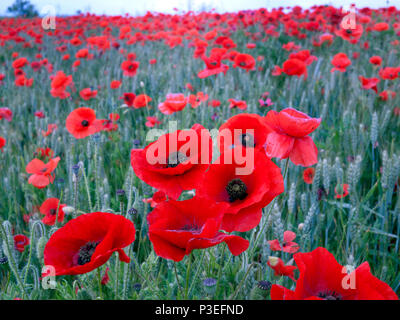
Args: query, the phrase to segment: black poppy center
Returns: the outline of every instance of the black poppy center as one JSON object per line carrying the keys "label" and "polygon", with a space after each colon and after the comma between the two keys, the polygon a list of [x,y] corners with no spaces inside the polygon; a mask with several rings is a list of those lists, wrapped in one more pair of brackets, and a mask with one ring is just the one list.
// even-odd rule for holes
{"label": "black poppy center", "polygon": [[56,216],[56,209],[52,208],[54,209],[50,209],[50,215],[54,216],[55,214]]}
{"label": "black poppy center", "polygon": [[79,253],[78,261],[78,265],[83,265],[89,262],[90,262],[92,256],[99,242],[90,241],[88,242],[80,248]]}
{"label": "black poppy center", "polygon": [[316,295],[319,297],[325,300],[342,300],[342,296],[334,291],[331,291],[327,290],[329,291],[320,292]]}
{"label": "black poppy center", "polygon": [[167,162],[167,167],[169,168],[173,168],[177,166],[181,163],[185,162],[187,160],[187,156],[184,154],[178,151],[179,152],[174,152],[169,155]]}
{"label": "black poppy center", "polygon": [[253,135],[248,133],[241,135],[241,142],[244,147],[250,147],[254,148],[255,146],[255,140]]}
{"label": "black poppy center", "polygon": [[82,126],[87,127],[89,124],[90,123],[86,120],[83,120],[81,123]]}
{"label": "black poppy center", "polygon": [[350,29],[346,29],[346,33],[349,34],[353,33],[352,32],[352,30]]}
{"label": "black poppy center", "polygon": [[243,62],[241,62],[238,64],[242,67],[245,67],[246,65],[246,63],[242,61]]}
{"label": "black poppy center", "polygon": [[200,229],[196,224],[192,223],[189,223],[185,225],[180,229],[184,231],[195,232],[199,232],[200,230]]}
{"label": "black poppy center", "polygon": [[237,200],[241,200],[245,199],[248,194],[247,191],[247,187],[245,183],[240,179],[238,178],[234,178],[236,179],[231,180],[226,187],[226,190],[229,196],[229,202],[233,202]]}

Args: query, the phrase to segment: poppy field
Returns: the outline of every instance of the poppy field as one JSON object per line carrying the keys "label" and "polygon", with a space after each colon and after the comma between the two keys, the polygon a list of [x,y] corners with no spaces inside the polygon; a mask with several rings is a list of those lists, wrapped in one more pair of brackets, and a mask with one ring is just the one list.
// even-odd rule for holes
{"label": "poppy field", "polygon": [[88,14],[56,18],[54,27],[48,28],[41,18],[0,18],[0,300],[58,300],[202,300],[398,300],[400,281],[400,10],[395,7],[377,9],[359,8],[348,11],[330,6],[316,6],[306,9],[301,7],[251,10],[230,13],[204,12],[148,13],[143,16],[99,16]]}

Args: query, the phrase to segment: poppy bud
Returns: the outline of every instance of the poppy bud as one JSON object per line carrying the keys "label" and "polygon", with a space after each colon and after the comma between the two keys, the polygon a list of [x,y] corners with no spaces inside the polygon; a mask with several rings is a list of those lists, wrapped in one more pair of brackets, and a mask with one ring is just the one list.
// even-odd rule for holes
{"label": "poppy bud", "polygon": [[216,283],[217,283],[216,279],[212,278],[206,278],[203,282],[204,288],[206,293],[210,295],[213,295],[215,293],[216,287]]}
{"label": "poppy bud", "polygon": [[6,264],[8,260],[6,256],[3,255],[3,253],[1,253],[0,260],[0,264]]}
{"label": "poppy bud", "polygon": [[72,168],[73,174],[77,176],[79,172],[80,166],[79,164],[76,164],[72,166]]}
{"label": "poppy bud", "polygon": [[271,256],[269,256],[268,259],[269,264],[272,266],[276,266],[278,264],[279,260],[279,258]]}
{"label": "poppy bud", "polygon": [[301,231],[302,231],[304,227],[304,223],[300,223],[298,226],[298,230]]}
{"label": "poppy bud", "polygon": [[73,207],[69,206],[66,206],[62,209],[65,214],[71,214],[75,212],[75,209]]}
{"label": "poppy bud", "polygon": [[93,300],[93,298],[90,294],[86,289],[82,289],[78,291],[77,298],[79,300]]}
{"label": "poppy bud", "polygon": [[125,191],[122,189],[118,189],[116,192],[117,197],[120,202],[123,202],[125,198]]}
{"label": "poppy bud", "polygon": [[269,281],[263,280],[259,281],[258,281],[251,291],[250,295],[250,299],[253,300],[264,300],[267,296],[270,290],[272,285]]}
{"label": "poppy bud", "polygon": [[133,284],[133,289],[137,292],[139,292],[141,290],[142,286],[140,283],[137,283]]}
{"label": "poppy bud", "polygon": [[38,258],[39,261],[42,261],[43,259],[43,255],[44,249],[48,239],[46,237],[42,236],[43,237],[40,237],[37,243],[36,248],[36,254]]}
{"label": "poppy bud", "polygon": [[134,208],[132,208],[128,210],[128,214],[132,215],[136,215],[137,214],[137,210]]}

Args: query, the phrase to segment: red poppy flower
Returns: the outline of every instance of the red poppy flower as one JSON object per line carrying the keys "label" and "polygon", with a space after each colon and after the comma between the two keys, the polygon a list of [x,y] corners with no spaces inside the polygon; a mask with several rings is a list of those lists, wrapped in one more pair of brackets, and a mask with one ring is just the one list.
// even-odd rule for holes
{"label": "red poppy flower", "polygon": [[241,110],[245,110],[247,109],[247,105],[246,101],[243,100],[229,99],[228,98],[228,102],[230,102],[229,108],[237,108]]}
{"label": "red poppy flower", "polygon": [[290,76],[295,76],[300,77],[304,75],[304,79],[307,79],[308,74],[307,71],[307,67],[305,63],[301,60],[295,58],[293,59],[289,59],[284,62],[282,66],[282,69],[280,69],[274,70],[279,74],[279,70],[283,71],[286,74]]}
{"label": "red poppy flower", "polygon": [[274,275],[277,276],[287,276],[291,279],[295,281],[294,276],[294,272],[297,268],[296,266],[286,265],[284,263],[280,258],[270,256],[267,263],[269,267],[271,267],[274,271]]}
{"label": "red poppy flower", "polygon": [[272,201],[272,199],[284,191],[283,179],[279,168],[262,152],[255,149],[246,152],[247,156],[242,159],[246,161],[239,161],[239,155],[243,155],[243,148],[235,148],[230,151],[222,153],[220,157],[210,167],[204,176],[204,180],[196,191],[199,196],[218,202],[230,204],[223,218],[222,229],[228,232],[236,231],[245,232],[257,226],[261,219],[262,213],[262,209]]}
{"label": "red poppy flower", "polygon": [[37,154],[39,158],[52,158],[54,154],[54,151],[50,148],[48,147],[44,148],[40,148],[40,147],[36,149],[35,155]]}
{"label": "red poppy flower", "polygon": [[120,261],[128,263],[130,259],[125,253],[122,248],[131,244],[135,238],[135,229],[134,224],[123,216],[104,212],[95,212],[82,215],[68,222],[51,236],[44,249],[44,264],[53,266],[57,275],[73,275],[86,273],[91,271],[106,263],[114,252],[118,252]]}
{"label": "red poppy flower", "polygon": [[164,114],[165,114],[169,115],[182,110],[184,109],[188,101],[188,100],[184,95],[180,93],[176,94],[167,94],[166,99],[166,100],[158,105],[158,109]]}
{"label": "red poppy flower", "polygon": [[0,120],[4,118],[6,120],[10,122],[11,122],[13,117],[13,113],[9,108],[3,107],[5,108],[0,108]]}
{"label": "red poppy flower", "polygon": [[206,65],[206,69],[203,70],[198,73],[198,77],[200,78],[204,78],[221,73],[222,71],[225,75],[230,66],[221,63],[221,62],[222,57],[219,55],[213,54],[215,55],[210,55],[210,57],[208,57],[204,55],[203,54],[202,59]]}
{"label": "red poppy flower", "polygon": [[325,248],[320,247],[308,253],[295,253],[294,259],[301,275],[296,282],[296,287],[294,291],[288,289],[279,285],[273,284],[271,290],[271,299],[274,300],[398,300],[397,295],[388,285],[372,275],[370,269],[368,262],[364,262],[351,273],[347,274],[346,268],[339,264],[331,253]]}
{"label": "red poppy flower", "polygon": [[356,28],[352,28],[344,29],[346,28],[341,28],[335,32],[336,35],[341,37],[343,39],[350,42],[351,43],[356,43],[362,35],[363,31],[363,27],[361,24],[357,23],[355,27]]}
{"label": "red poppy flower", "polygon": [[78,59],[83,58],[87,58],[89,54],[89,52],[87,48],[83,48],[83,49],[78,50],[76,54],[75,55],[76,58]]}
{"label": "red poppy flower", "polygon": [[366,78],[362,76],[359,76],[359,81],[361,82],[362,86],[362,88],[366,90],[371,89],[375,91],[376,93],[378,92],[377,85],[380,81],[378,78]]}
{"label": "red poppy flower", "polygon": [[209,132],[202,125],[196,124],[189,130],[178,130],[172,133],[162,135],[160,138],[143,149],[132,149],[131,154],[131,164],[136,175],[142,180],[148,184],[164,192],[172,199],[177,199],[184,190],[190,190],[196,188],[201,182],[204,173],[208,168],[212,158],[212,141]]}
{"label": "red poppy flower", "polygon": [[203,102],[207,101],[208,97],[208,95],[203,93],[204,92],[199,92],[195,95],[191,94],[188,98],[188,102],[191,106],[192,108],[196,108]]}
{"label": "red poppy flower", "polygon": [[312,118],[304,113],[291,108],[287,108],[279,112],[279,113],[273,110],[269,111],[265,118],[266,125],[269,125],[274,132],[270,133],[267,138],[266,145],[266,152],[269,157],[277,157],[281,159],[285,159],[289,157],[292,162],[296,165],[306,166],[310,166],[318,162],[318,151],[311,137],[307,136],[318,127],[321,121],[321,118]]}
{"label": "red poppy flower", "polygon": [[20,234],[14,236],[14,245],[15,249],[21,253],[24,251],[26,246],[30,244],[30,240],[27,236]]}
{"label": "red poppy flower", "polygon": [[19,58],[13,61],[12,66],[14,69],[18,69],[22,68],[29,63],[27,59],[23,57]]}
{"label": "red poppy flower", "polygon": [[297,59],[303,61],[307,66],[311,64],[312,64],[313,61],[317,61],[318,59],[316,56],[312,55],[311,55],[309,50],[302,50],[295,53],[291,53],[289,56],[290,59]]}
{"label": "red poppy flower", "polygon": [[[66,205],[65,204],[61,204],[59,203],[59,199],[55,198],[49,198],[43,202],[39,210],[41,214],[45,215],[45,216],[42,220],[43,223],[47,225],[54,225],[56,220],[57,215],[58,217],[57,222],[62,222],[64,219],[64,213],[63,209]],[[58,208],[58,213],[57,211]]]}
{"label": "red poppy flower", "polygon": [[351,62],[347,55],[344,53],[339,53],[335,55],[331,61],[331,64],[335,67],[331,69],[331,72],[333,72],[337,70],[341,72],[345,72],[347,67],[352,64],[351,63]]}
{"label": "red poppy flower", "polygon": [[97,90],[93,90],[90,88],[85,88],[80,91],[80,95],[83,100],[88,100],[96,97],[97,95]]}
{"label": "red poppy flower", "polygon": [[389,94],[392,99],[396,96],[396,92],[388,90],[385,90],[380,93],[379,94],[380,99],[384,101],[387,101],[389,98]]}
{"label": "red poppy flower", "polygon": [[235,68],[238,67],[246,70],[246,72],[251,71],[249,70],[254,70],[255,68],[256,61],[255,61],[254,57],[248,54],[244,54],[240,53],[235,56],[233,67]]}
{"label": "red poppy flower", "polygon": [[31,87],[33,83],[33,79],[32,78],[30,79],[26,78],[25,75],[20,75],[22,76],[18,76],[15,80],[15,85],[18,86],[22,86]]}
{"label": "red poppy flower", "polygon": [[101,129],[108,132],[111,131],[116,131],[118,128],[118,124],[116,123],[119,119],[120,118],[119,114],[115,113],[110,113],[109,115],[109,119],[107,120],[102,120],[103,122],[103,129]]}
{"label": "red poppy flower", "polygon": [[212,100],[208,102],[208,105],[210,105],[214,108],[215,108],[221,105],[221,102],[218,100]]}
{"label": "red poppy flower", "polygon": [[121,81],[113,80],[112,82],[111,80],[110,87],[112,89],[116,89],[120,87],[121,85]]}
{"label": "red poppy flower", "polygon": [[96,119],[95,111],[90,108],[82,107],[74,110],[69,114],[66,120],[66,127],[69,133],[70,133],[77,139],[81,139],[98,132],[103,129],[103,120]]}
{"label": "red poppy flower", "polygon": [[312,168],[308,168],[303,171],[303,178],[304,182],[308,184],[312,184],[314,179],[315,173],[315,169],[311,167]]}
{"label": "red poppy flower", "polygon": [[295,50],[301,49],[300,48],[300,46],[295,44],[294,42],[289,42],[287,43],[282,45],[282,48],[288,51]]}
{"label": "red poppy flower", "polygon": [[123,71],[123,75],[126,76],[135,76],[140,63],[136,61],[127,60],[123,62],[122,61],[121,67]]}
{"label": "red poppy flower", "polygon": [[43,111],[38,111],[34,113],[35,117],[40,118],[45,118],[45,115]]}
{"label": "red poppy flower", "polygon": [[149,225],[149,238],[153,245],[154,251],[158,256],[176,261],[180,261],[195,249],[202,249],[211,247],[219,244],[225,242],[233,255],[239,255],[248,248],[249,242],[239,236],[226,234],[219,231],[221,226],[223,215],[227,205],[204,199],[196,197],[191,199],[182,201],[175,201],[171,200],[161,203],[146,217]]}
{"label": "red poppy flower", "polygon": [[148,116],[147,118],[146,116],[146,120],[147,120],[145,124],[147,127],[151,127],[149,128],[156,126],[154,125],[158,125],[162,123],[161,122],[157,117]]}
{"label": "red poppy flower", "polygon": [[107,267],[103,276],[101,280],[101,284],[104,285],[106,285],[109,281],[110,280],[108,272],[109,272],[109,267]]}
{"label": "red poppy flower", "polygon": [[140,94],[136,96],[133,103],[134,108],[142,108],[148,106],[148,105],[152,100],[152,98],[151,98],[145,94]]}
{"label": "red poppy flower", "polygon": [[124,92],[123,97],[119,98],[122,99],[123,99],[125,104],[129,107],[132,107],[134,103],[135,97],[136,99],[136,95],[133,93],[125,93]]}
{"label": "red poppy flower", "polygon": [[53,183],[55,177],[51,174],[57,166],[60,159],[61,158],[57,157],[50,160],[46,164],[42,161],[38,159],[34,159],[27,164],[26,168],[26,172],[33,175],[29,176],[28,182],[37,188],[41,189],[46,187],[49,183]]}
{"label": "red poppy flower", "polygon": [[349,187],[349,185],[347,184],[343,184],[337,188],[334,189],[336,196],[334,196],[338,199],[346,197],[349,193],[348,189]]}
{"label": "red poppy flower", "polygon": [[57,124],[48,124],[47,127],[47,131],[42,130],[42,135],[43,137],[47,137],[48,136],[58,128]]}
{"label": "red poppy flower", "polygon": [[3,153],[3,149],[6,144],[6,139],[0,136],[0,149]]}
{"label": "red poppy flower", "polygon": [[227,120],[219,129],[218,143],[219,143],[221,152],[231,149],[232,145],[254,148],[263,148],[266,142],[267,135],[272,131],[264,122],[262,117],[256,114],[249,114],[245,113],[236,115]]}
{"label": "red poppy flower", "polygon": [[150,206],[153,208],[157,206],[157,204],[162,202],[166,200],[167,200],[166,195],[163,191],[158,191],[154,193],[152,197],[147,199],[143,199],[143,202],[148,203],[150,203]]}
{"label": "red poppy flower", "polygon": [[383,22],[378,22],[380,23],[376,23],[373,27],[373,30],[376,31],[380,32],[385,31],[389,29],[389,25],[387,23]]}
{"label": "red poppy flower", "polygon": [[379,75],[382,79],[389,80],[395,80],[399,75],[400,71],[400,67],[388,67],[380,69],[379,74]]}
{"label": "red poppy flower", "polygon": [[293,241],[296,237],[295,233],[291,231],[285,231],[283,235],[283,240],[282,247],[278,239],[268,241],[271,251],[281,251],[289,253],[294,253],[298,251],[299,249],[299,245]]}
{"label": "red poppy flower", "polygon": [[66,91],[67,87],[72,85],[73,84],[72,77],[71,75],[67,76],[65,74],[63,71],[58,71],[56,75],[52,78],[51,86],[51,90],[50,92],[53,97],[57,97],[61,99],[64,99],[70,96],[70,93]]}
{"label": "red poppy flower", "polygon": [[376,65],[381,66],[382,62],[382,58],[379,56],[372,56],[369,60],[370,63]]}

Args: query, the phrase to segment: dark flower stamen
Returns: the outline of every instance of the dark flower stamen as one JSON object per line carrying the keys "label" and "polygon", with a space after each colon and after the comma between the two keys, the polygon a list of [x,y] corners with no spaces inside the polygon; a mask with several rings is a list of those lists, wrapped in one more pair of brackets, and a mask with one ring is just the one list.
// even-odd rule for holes
{"label": "dark flower stamen", "polygon": [[328,291],[318,293],[317,296],[325,300],[342,300],[342,296],[334,291],[332,291],[328,290]]}
{"label": "dark flower stamen", "polygon": [[79,253],[78,261],[78,265],[83,265],[89,262],[90,262],[92,256],[99,242],[90,241],[88,242],[80,248]]}
{"label": "dark flower stamen", "polygon": [[170,154],[168,159],[167,162],[167,167],[169,168],[173,168],[177,166],[183,162],[187,160],[187,156],[182,153],[178,151],[179,152],[174,152]]}
{"label": "dark flower stamen", "polygon": [[200,230],[200,229],[197,225],[193,224],[187,224],[181,228],[181,230],[186,231],[195,232],[199,232]]}
{"label": "dark flower stamen", "polygon": [[56,209],[50,209],[50,215],[54,216],[56,213]]}
{"label": "dark flower stamen", "polygon": [[81,123],[82,126],[87,127],[89,124],[90,123],[86,120],[83,120]]}
{"label": "dark flower stamen", "polygon": [[250,147],[254,148],[255,146],[254,136],[250,134],[246,133],[241,135],[241,142],[244,147]]}
{"label": "dark flower stamen", "polygon": [[231,180],[226,187],[226,190],[229,196],[229,202],[233,202],[237,200],[241,200],[245,199],[248,194],[247,193],[247,187],[244,182],[240,179],[238,178],[234,178],[236,179]]}
{"label": "dark flower stamen", "polygon": [[260,289],[265,291],[270,290],[272,286],[271,282],[263,280],[259,281],[258,280],[257,287]]}

